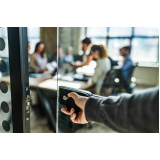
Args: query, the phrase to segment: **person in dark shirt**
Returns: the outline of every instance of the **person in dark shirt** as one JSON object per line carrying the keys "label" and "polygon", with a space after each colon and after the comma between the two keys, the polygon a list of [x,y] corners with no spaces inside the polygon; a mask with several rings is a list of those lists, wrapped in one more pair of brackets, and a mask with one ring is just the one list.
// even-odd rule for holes
{"label": "person in dark shirt", "polygon": [[122,68],[121,68],[123,75],[127,81],[128,79],[129,78],[133,68],[133,64],[132,60],[130,56],[130,46],[126,46],[120,49],[120,54],[123,58],[122,64]]}
{"label": "person in dark shirt", "polygon": [[73,107],[70,112],[65,108],[62,108],[62,112],[68,115],[70,115],[70,119],[75,123],[84,124],[90,122],[95,122],[103,124],[111,128],[116,131],[121,132],[154,132],[158,133],[159,131],[159,86],[155,87],[144,90],[141,92],[133,94],[123,94],[120,96],[112,96],[100,98],[94,97],[87,98],[87,97],[80,96],[74,92],[68,94],[68,97],[72,97],[74,100],[77,106],[81,109],[79,113],[77,115]]}

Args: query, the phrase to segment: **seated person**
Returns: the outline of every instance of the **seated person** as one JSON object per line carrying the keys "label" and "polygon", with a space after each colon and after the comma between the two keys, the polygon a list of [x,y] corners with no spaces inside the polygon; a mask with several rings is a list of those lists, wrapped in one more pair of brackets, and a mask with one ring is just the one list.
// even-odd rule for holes
{"label": "seated person", "polygon": [[122,74],[123,74],[126,80],[128,80],[129,79],[133,69],[133,63],[130,56],[130,46],[126,46],[120,49],[120,55],[123,56],[123,60],[121,65],[122,65],[121,71],[122,69]]}
{"label": "seated person", "polygon": [[73,49],[70,45],[68,48],[67,46],[66,54],[64,56],[64,62],[66,63],[70,63],[74,61],[74,58],[72,54]]}
{"label": "seated person", "polygon": [[106,75],[111,69],[111,62],[108,57],[107,52],[103,45],[93,45],[91,48],[91,54],[96,61],[97,65],[96,64],[95,72],[92,78],[93,85],[94,83],[95,85],[95,91],[91,91],[94,92],[99,95],[100,95],[101,89],[103,84],[104,78],[105,80]]}
{"label": "seated person", "polygon": [[[61,45],[59,45],[58,48],[58,67],[63,67],[63,60],[64,56],[63,49]],[[56,61],[57,63],[57,45],[55,46],[56,48],[56,52],[54,52],[51,58],[51,61]]]}
{"label": "seated person", "polygon": [[46,67],[47,61],[47,57],[45,51],[45,44],[43,42],[39,42],[38,44],[37,42],[34,53],[30,56],[30,66],[34,71],[36,73],[42,73],[46,71],[47,70]]}
{"label": "seated person", "polygon": [[91,43],[91,41],[87,36],[84,40],[83,38],[82,45],[82,63],[78,64],[72,62],[71,65],[73,67],[77,67],[75,68],[82,67],[89,64],[91,61],[92,59],[93,61],[93,57],[90,53],[90,49],[89,51],[88,47]]}

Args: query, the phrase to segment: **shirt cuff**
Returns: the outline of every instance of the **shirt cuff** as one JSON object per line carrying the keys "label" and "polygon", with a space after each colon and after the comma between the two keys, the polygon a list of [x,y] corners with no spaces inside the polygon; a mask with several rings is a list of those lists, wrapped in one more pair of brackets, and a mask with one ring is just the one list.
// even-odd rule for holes
{"label": "shirt cuff", "polygon": [[86,120],[90,123],[96,122],[96,117],[98,113],[99,104],[98,106],[99,100],[97,98],[93,97],[89,97],[85,105],[85,114]]}

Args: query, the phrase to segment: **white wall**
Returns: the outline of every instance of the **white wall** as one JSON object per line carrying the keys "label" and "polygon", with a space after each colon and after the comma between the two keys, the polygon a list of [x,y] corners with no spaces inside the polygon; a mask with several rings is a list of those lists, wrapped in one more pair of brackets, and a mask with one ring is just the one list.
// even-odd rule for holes
{"label": "white wall", "polygon": [[137,67],[136,67],[134,71],[133,76],[136,77],[137,81],[137,85],[140,86],[154,86],[159,85],[159,68],[157,67],[145,67],[139,66]]}

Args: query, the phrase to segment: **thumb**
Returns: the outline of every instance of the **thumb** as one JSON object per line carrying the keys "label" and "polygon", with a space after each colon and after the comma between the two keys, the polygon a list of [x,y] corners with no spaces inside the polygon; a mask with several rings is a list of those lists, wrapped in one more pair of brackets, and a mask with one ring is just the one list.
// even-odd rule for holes
{"label": "thumb", "polygon": [[82,96],[81,96],[74,92],[72,92],[68,94],[68,97],[72,97],[74,99],[75,103],[79,108],[83,109],[84,108],[83,105],[83,100],[80,100]]}
{"label": "thumb", "polygon": [[76,100],[77,99],[79,95],[77,93],[73,92],[72,92],[68,94],[68,97],[72,97],[74,100],[75,102]]}

